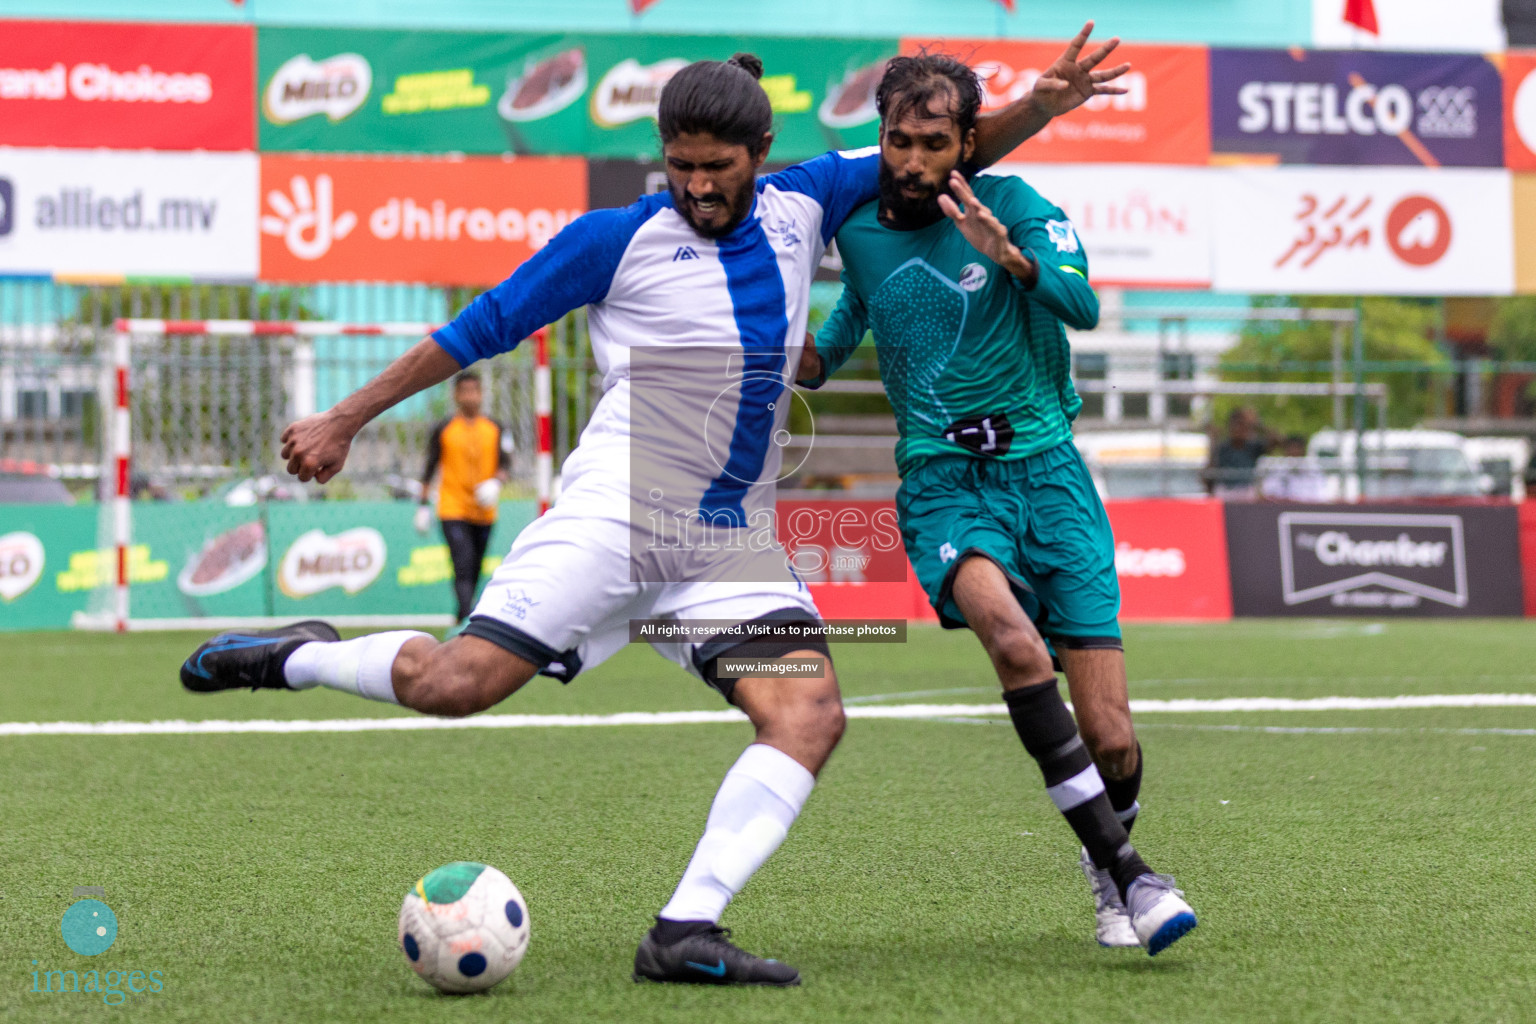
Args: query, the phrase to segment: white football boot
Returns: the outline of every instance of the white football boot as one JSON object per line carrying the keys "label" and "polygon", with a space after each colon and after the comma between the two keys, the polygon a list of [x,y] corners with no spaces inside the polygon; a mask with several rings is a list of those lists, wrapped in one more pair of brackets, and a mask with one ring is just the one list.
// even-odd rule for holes
{"label": "white football boot", "polygon": [[1109,872],[1095,867],[1085,847],[1081,851],[1080,865],[1091,887],[1095,901],[1096,937],[1099,944],[1106,947],[1140,947],[1142,943],[1132,925],[1130,915]]}
{"label": "white football boot", "polygon": [[1159,874],[1143,874],[1132,881],[1127,893],[1131,922],[1136,934],[1153,957],[1197,926],[1196,916],[1171,876]]}

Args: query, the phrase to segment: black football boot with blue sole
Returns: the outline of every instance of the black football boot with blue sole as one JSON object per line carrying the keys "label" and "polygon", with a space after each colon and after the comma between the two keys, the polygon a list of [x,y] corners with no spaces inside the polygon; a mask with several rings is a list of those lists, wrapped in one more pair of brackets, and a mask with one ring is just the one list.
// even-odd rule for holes
{"label": "black football boot with blue sole", "polygon": [[310,620],[271,630],[238,630],[221,633],[201,645],[183,664],[180,671],[181,682],[186,689],[195,692],[212,692],[249,687],[254,690],[262,688],[289,689],[283,671],[288,657],[303,644],[311,642],[334,642],[340,639],[336,630],[324,621]]}
{"label": "black football boot with blue sole", "polygon": [[655,929],[647,933],[635,955],[634,980],[693,984],[748,985],[787,987],[799,985],[801,980],[797,969],[776,960],[761,958],[746,952],[729,941],[730,930],[702,921],[698,930],[666,944],[658,940]]}

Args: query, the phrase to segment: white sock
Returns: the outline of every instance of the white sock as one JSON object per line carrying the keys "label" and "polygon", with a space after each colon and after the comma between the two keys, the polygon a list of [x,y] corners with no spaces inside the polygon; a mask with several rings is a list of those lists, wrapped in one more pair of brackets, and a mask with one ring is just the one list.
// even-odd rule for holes
{"label": "white sock", "polygon": [[783,841],[815,783],[814,775],[788,755],[763,743],[750,745],[728,772],[711,807],[705,831],[673,897],[657,916],[672,921],[717,921],[732,898]]}
{"label": "white sock", "polygon": [[420,631],[403,630],[368,635],[347,641],[306,643],[295,650],[284,665],[285,680],[292,689],[306,689],[321,685],[359,695],[373,700],[398,704],[392,681],[392,666],[402,646],[412,638],[429,636]]}

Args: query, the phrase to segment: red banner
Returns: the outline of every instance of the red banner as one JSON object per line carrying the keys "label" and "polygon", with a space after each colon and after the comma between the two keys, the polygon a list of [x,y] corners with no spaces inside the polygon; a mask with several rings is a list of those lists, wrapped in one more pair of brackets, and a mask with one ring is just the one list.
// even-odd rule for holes
{"label": "red banner", "polygon": [[[1109,63],[1130,62],[1133,68],[1116,83],[1128,90],[1124,95],[1096,97],[1068,115],[1057,119],[1019,149],[1010,159],[1037,162],[1132,162],[1207,165],[1210,153],[1208,53],[1205,47],[1132,43],[1117,48]],[[960,54],[983,78],[983,110],[994,110],[1027,94],[1038,76],[1063,51],[1063,43],[990,40],[934,39],[902,39],[901,52],[911,54],[922,48]]]}
{"label": "red banner", "polygon": [[586,162],[580,158],[423,158],[261,156],[261,277],[280,281],[404,281],[477,286],[498,283],[586,209]]}
{"label": "red banner", "polygon": [[1142,500],[1110,502],[1106,505],[1116,542],[1116,568],[1122,595],[1121,621],[1148,620],[1226,620],[1233,616],[1223,503],[1213,500]]}
{"label": "red banner", "polygon": [[1506,166],[1518,170],[1536,170],[1536,51],[1511,51],[1505,55],[1503,70],[1504,108],[1504,149]]}
{"label": "red banner", "polygon": [[247,26],[5,21],[0,32],[0,146],[235,151],[255,148],[255,30]]}

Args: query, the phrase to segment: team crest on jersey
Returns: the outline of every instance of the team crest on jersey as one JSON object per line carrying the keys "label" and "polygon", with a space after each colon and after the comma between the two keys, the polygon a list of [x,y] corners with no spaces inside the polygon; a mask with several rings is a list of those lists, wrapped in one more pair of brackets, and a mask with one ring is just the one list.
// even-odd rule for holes
{"label": "team crest on jersey", "polygon": [[1079,251],[1079,242],[1072,226],[1069,221],[1053,221],[1046,221],[1046,228],[1049,238],[1054,244],[1058,252],[1075,253]]}
{"label": "team crest on jersey", "polygon": [[988,278],[988,273],[985,267],[978,263],[969,263],[962,268],[958,284],[961,289],[968,292],[975,292],[984,286]]}
{"label": "team crest on jersey", "polygon": [[677,248],[672,261],[689,260],[699,259],[699,256],[695,249],[691,246],[684,245]]}
{"label": "team crest on jersey", "polygon": [[764,223],[764,229],[766,233],[778,235],[783,246],[787,249],[792,248],[802,240],[795,231],[793,222],[786,218],[779,218],[772,224]]}

